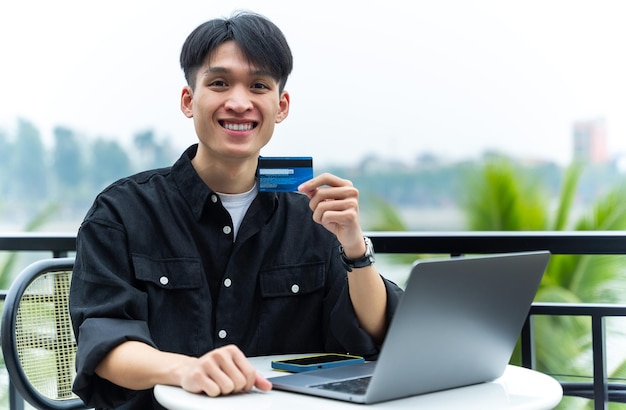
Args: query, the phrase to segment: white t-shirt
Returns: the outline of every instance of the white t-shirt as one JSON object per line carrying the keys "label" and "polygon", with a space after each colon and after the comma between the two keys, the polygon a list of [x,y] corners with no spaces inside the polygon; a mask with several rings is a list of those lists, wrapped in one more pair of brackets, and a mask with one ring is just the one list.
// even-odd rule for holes
{"label": "white t-shirt", "polygon": [[235,239],[242,221],[250,205],[258,193],[256,181],[252,189],[246,192],[238,194],[229,194],[217,193],[221,200],[222,204],[231,216],[233,224],[233,240]]}

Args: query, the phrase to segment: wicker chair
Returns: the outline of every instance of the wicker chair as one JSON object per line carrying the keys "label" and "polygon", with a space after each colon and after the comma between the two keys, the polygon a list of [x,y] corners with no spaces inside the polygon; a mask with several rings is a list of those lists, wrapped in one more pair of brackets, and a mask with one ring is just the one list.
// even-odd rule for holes
{"label": "wicker chair", "polygon": [[[33,406],[39,409],[86,409],[85,405],[71,390],[75,374],[75,359],[76,345],[68,309],[69,289],[74,261],[74,258],[56,258],[37,261],[24,269],[13,282],[7,294],[2,314],[1,333],[2,349],[7,370],[12,384],[23,398]],[[19,398],[11,397],[12,408],[21,408],[24,404],[18,402]]]}

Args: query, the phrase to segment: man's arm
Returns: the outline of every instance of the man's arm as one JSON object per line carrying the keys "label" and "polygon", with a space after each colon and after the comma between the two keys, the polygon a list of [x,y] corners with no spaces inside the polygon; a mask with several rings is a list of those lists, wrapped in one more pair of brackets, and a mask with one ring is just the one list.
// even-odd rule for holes
{"label": "man's arm", "polygon": [[[336,235],[344,250],[347,257],[351,259],[355,259],[365,256],[366,248],[360,223],[358,202],[359,194],[357,189],[349,181],[330,174],[322,174],[304,183],[299,187],[299,191],[305,194],[309,197],[314,220]],[[348,275],[350,297],[360,324],[376,342],[382,342],[387,328],[385,316],[387,303],[387,296],[385,286],[382,279],[372,264],[371,266],[353,269]]]}
{"label": "man's arm", "polygon": [[243,353],[236,346],[231,345],[215,349],[199,358],[192,357],[174,353],[162,352],[142,342],[128,341],[118,346],[110,352],[96,368],[96,373],[101,377],[123,387],[134,390],[142,390],[154,387],[157,383],[178,386],[188,391],[196,393],[202,392],[213,397],[251,390],[254,386],[264,391],[271,389],[271,383],[259,374],[255,370]]}

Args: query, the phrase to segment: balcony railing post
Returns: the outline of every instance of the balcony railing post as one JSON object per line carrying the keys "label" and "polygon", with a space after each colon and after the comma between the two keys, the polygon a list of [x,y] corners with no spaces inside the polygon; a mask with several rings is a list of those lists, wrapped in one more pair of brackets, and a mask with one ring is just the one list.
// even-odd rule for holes
{"label": "balcony railing post", "polygon": [[592,315],[592,341],[594,385],[594,406],[595,410],[607,410],[609,398],[608,395],[608,384],[606,368],[606,335],[605,331],[606,317],[599,315]]}
{"label": "balcony railing post", "polygon": [[534,344],[533,342],[534,338],[534,320],[533,316],[529,314],[526,320],[522,329],[521,336],[521,365],[526,368],[534,369],[535,365]]}

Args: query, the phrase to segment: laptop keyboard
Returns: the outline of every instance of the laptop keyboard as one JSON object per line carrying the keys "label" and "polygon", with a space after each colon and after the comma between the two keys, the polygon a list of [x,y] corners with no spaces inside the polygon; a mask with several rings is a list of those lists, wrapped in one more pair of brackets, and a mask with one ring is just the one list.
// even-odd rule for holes
{"label": "laptop keyboard", "polygon": [[334,382],[330,382],[311,386],[312,387],[322,389],[361,395],[365,393],[372,376],[368,376],[364,377]]}

